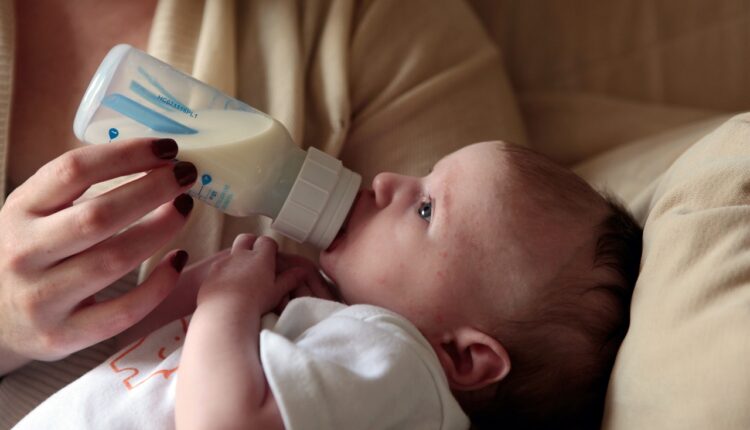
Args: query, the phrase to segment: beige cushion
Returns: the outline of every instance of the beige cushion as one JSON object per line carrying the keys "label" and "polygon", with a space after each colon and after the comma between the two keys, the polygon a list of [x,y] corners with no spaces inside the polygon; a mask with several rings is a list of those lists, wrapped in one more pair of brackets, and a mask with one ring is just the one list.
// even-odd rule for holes
{"label": "beige cushion", "polygon": [[750,365],[750,251],[750,130],[750,113],[733,118],[706,136],[680,156],[655,184],[646,204],[647,214],[644,230],[644,249],[641,272],[633,297],[631,326],[617,358],[608,393],[603,428],[608,430],[655,429],[750,429]]}
{"label": "beige cushion", "polygon": [[607,191],[617,196],[633,211],[640,222],[645,222],[651,197],[660,177],[684,151],[729,119],[732,115],[720,115],[678,127],[642,138],[620,146],[588,159],[572,167],[573,170],[599,190]]}

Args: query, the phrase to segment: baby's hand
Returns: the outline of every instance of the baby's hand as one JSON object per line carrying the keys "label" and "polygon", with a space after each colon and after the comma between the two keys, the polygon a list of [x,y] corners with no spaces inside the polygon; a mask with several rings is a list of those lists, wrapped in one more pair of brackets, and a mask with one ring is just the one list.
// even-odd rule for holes
{"label": "baby's hand", "polygon": [[254,311],[263,314],[274,309],[289,292],[299,287],[310,275],[310,269],[302,266],[292,266],[276,272],[277,243],[269,237],[258,237],[242,233],[235,240],[229,255],[213,263],[209,272],[199,291],[197,299],[198,307],[210,302],[223,302],[219,305],[244,312]]}

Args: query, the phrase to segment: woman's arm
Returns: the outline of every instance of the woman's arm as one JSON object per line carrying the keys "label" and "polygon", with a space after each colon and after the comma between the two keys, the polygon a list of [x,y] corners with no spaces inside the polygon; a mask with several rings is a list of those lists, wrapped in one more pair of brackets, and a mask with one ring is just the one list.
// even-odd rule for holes
{"label": "woman's arm", "polygon": [[283,429],[283,422],[274,398],[268,386],[260,360],[259,343],[261,316],[274,308],[285,294],[299,286],[309,275],[309,271],[296,267],[279,274],[275,274],[276,244],[272,239],[240,235],[235,241],[229,258],[219,260],[214,263],[198,295],[198,306],[190,323],[181,359],[177,388],[176,421],[178,429],[217,429],[238,428]]}

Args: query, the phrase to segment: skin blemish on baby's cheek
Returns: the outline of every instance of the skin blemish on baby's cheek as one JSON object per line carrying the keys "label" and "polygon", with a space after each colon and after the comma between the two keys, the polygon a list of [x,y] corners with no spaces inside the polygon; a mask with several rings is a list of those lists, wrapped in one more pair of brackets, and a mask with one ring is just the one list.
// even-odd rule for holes
{"label": "skin blemish on baby's cheek", "polygon": [[444,270],[437,270],[436,275],[437,277],[441,279],[445,279],[446,275],[446,274]]}

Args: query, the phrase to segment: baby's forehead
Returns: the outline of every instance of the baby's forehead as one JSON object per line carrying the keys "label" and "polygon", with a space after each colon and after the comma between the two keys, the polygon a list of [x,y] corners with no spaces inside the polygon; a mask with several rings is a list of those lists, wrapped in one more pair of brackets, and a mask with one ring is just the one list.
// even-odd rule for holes
{"label": "baby's forehead", "polygon": [[458,239],[475,249],[474,261],[481,266],[489,264],[499,256],[514,264],[514,270],[522,275],[526,272],[539,272],[539,265],[555,266],[582,238],[592,236],[596,226],[590,221],[601,197],[575,174],[532,152],[521,148],[493,143],[470,145],[454,154],[456,159],[446,161],[457,166],[454,185],[459,187],[453,191],[455,211],[456,229],[462,233]]}
{"label": "baby's forehead", "polygon": [[445,157],[436,163],[434,170],[442,168],[454,171],[456,179],[477,185],[481,184],[487,189],[500,188],[525,187],[529,189],[539,188],[542,184],[552,188],[557,184],[553,181],[545,181],[546,178],[551,178],[562,169],[549,160],[525,148],[496,141],[473,144],[463,148]]}
{"label": "baby's forehead", "polygon": [[558,190],[560,186],[546,165],[532,153],[526,154],[512,152],[499,145],[490,142],[486,144],[475,144],[454,153],[437,163],[434,170],[441,169],[445,171],[448,183],[444,186],[455,189],[452,194],[464,197],[462,204],[476,210],[477,203],[486,210],[496,210],[497,205],[510,210],[516,205],[523,204],[528,207],[532,203],[538,202],[541,196],[553,201],[559,198]]}

